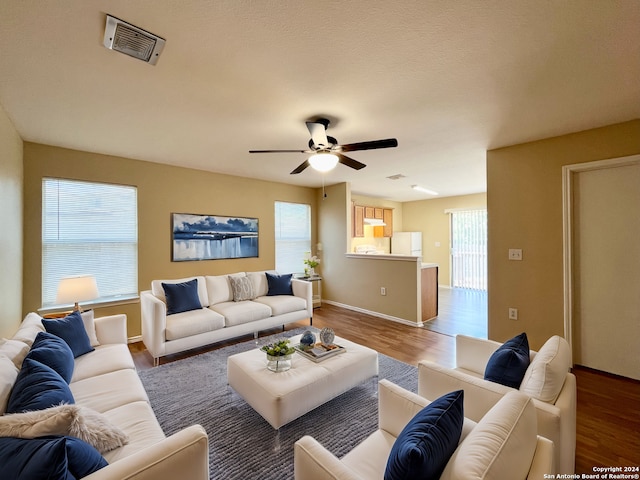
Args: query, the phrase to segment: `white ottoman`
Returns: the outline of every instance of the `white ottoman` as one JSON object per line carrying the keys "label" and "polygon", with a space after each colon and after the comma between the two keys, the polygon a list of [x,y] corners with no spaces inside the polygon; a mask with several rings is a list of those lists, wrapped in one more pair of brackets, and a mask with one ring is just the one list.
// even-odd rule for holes
{"label": "white ottoman", "polygon": [[[230,356],[227,363],[228,384],[257,412],[274,428],[277,429],[372,377],[378,375],[378,355],[376,351],[358,344],[336,337],[334,342],[346,348],[346,352],[316,363],[297,353],[293,355],[291,368],[284,372],[272,372],[266,368],[266,354],[258,349]],[[290,338],[292,345],[298,345],[301,335]]]}

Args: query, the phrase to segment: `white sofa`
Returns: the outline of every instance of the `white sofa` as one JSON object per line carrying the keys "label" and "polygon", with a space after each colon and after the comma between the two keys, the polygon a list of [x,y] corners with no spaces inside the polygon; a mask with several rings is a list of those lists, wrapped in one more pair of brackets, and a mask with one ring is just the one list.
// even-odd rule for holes
{"label": "white sofa", "polygon": [[[307,319],[312,322],[313,309],[312,296],[312,283],[293,278],[291,282],[293,295],[267,296],[268,286],[265,270],[257,272],[241,272],[230,275],[208,276],[200,276],[169,280],[152,280],[151,289],[140,293],[143,342],[157,365],[161,357],[251,333],[255,335],[260,331]],[[167,315],[166,299],[162,283],[183,283],[197,278],[199,300],[202,308],[200,309]],[[252,300],[234,301],[234,294],[229,280],[229,276],[238,277],[248,276],[253,286],[254,298]]]}
{"label": "white sofa", "polygon": [[[76,358],[69,387],[73,395],[76,405],[101,413],[110,423],[128,436],[127,444],[102,454],[109,465],[84,478],[89,480],[112,479],[168,479],[183,478],[209,480],[208,436],[200,425],[194,425],[166,438],[148,401],[148,397],[137,374],[127,344],[126,315],[114,315],[94,319],[95,336],[92,340],[95,350]],[[44,330],[40,317],[33,312],[25,317],[18,330],[11,339],[0,341],[0,413],[5,414],[6,403],[23,361],[38,333]]]}
{"label": "white sofa", "polygon": [[[444,480],[503,479],[521,480],[526,479],[537,480],[554,471],[552,442],[536,434],[536,420],[535,409],[530,398],[517,392],[505,396],[478,424],[465,417],[458,447],[450,458],[440,478]],[[394,443],[407,423],[430,401],[383,379],[379,383],[379,428],[340,460],[309,435],[296,442],[294,448],[294,468],[296,480],[351,480],[383,478],[388,458]]]}
{"label": "white sofa", "polygon": [[[531,362],[520,387],[520,391],[532,397],[537,412],[538,434],[554,442],[555,449],[555,463],[559,473],[573,474],[575,466],[576,424],[576,380],[574,374],[570,373],[571,357],[570,348],[564,339],[555,335],[549,339],[538,352],[530,351]],[[436,398],[449,391],[461,389],[465,391],[464,402],[465,416],[478,422],[504,395],[516,389],[484,379],[485,368],[490,357],[502,344],[494,341],[461,335],[456,335],[456,366],[452,370],[429,361],[421,361],[418,365],[418,394],[426,398]]]}

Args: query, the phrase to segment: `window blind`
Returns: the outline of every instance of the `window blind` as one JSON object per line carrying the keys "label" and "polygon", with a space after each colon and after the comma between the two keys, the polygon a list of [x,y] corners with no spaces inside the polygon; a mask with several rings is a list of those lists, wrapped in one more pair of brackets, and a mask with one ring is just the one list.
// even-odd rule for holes
{"label": "window blind", "polygon": [[138,243],[137,222],[137,191],[136,187],[51,178],[43,178],[42,237],[42,307],[55,305],[58,283],[63,277],[75,275],[90,274],[95,276],[100,297],[97,301],[109,301],[138,295],[137,262]]}
{"label": "window blind", "polygon": [[451,211],[452,271],[452,286],[462,288],[481,290],[487,290],[487,212],[485,208],[480,210],[456,211]]}
{"label": "window blind", "polygon": [[276,252],[275,268],[278,273],[301,273],[304,269],[303,261],[306,253],[311,251],[311,212],[310,205],[282,202],[275,202],[275,242]]}

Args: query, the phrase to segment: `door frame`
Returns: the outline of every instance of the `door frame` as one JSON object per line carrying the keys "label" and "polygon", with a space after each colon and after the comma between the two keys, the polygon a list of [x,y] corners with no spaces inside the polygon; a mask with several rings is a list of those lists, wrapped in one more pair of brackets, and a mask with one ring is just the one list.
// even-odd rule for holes
{"label": "door frame", "polygon": [[563,285],[564,307],[564,336],[570,346],[573,354],[573,286],[574,282],[573,267],[573,245],[574,235],[572,222],[574,217],[573,208],[573,184],[574,174],[594,170],[613,168],[640,163],[640,154],[628,156],[601,160],[562,166],[563,221]]}

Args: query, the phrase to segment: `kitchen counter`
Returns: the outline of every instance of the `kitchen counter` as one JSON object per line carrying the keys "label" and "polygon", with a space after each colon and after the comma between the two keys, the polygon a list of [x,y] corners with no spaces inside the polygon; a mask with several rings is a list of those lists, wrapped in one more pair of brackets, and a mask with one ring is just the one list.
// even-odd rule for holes
{"label": "kitchen counter", "polygon": [[422,262],[422,257],[398,254],[387,254],[377,253],[373,254],[365,253],[346,253],[344,257],[355,259],[366,259],[384,261],[395,261],[412,262],[416,264],[418,275],[418,294],[420,307],[417,324],[422,325],[422,322],[434,319],[438,314],[438,276],[439,264],[430,262]]}

